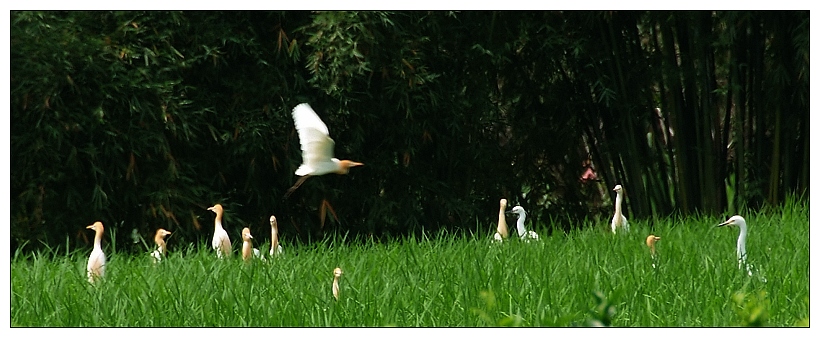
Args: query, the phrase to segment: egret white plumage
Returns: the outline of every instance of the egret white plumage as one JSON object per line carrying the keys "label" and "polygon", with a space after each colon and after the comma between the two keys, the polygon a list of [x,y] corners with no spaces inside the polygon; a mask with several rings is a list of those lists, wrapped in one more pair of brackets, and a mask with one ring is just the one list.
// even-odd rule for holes
{"label": "egret white plumage", "polygon": [[278,235],[278,223],[276,217],[272,214],[270,218],[271,232],[271,241],[270,256],[274,256],[282,253],[283,250],[281,245],[279,244]]}
{"label": "egret white plumage", "polygon": [[526,213],[522,206],[514,206],[511,212],[518,215],[518,219],[516,225],[518,234],[520,238],[526,241],[533,240],[539,240],[539,237],[537,233],[533,231],[527,231],[524,225],[526,218]]}
{"label": "egret white plumage", "polygon": [[101,242],[104,231],[104,225],[98,221],[93,224],[86,227],[87,229],[91,229],[95,231],[94,247],[89,257],[87,265],[87,276],[89,283],[93,283],[103,277],[105,272],[106,257],[101,247]]}
{"label": "egret white plumage", "polygon": [[621,226],[627,233],[629,230],[629,225],[624,215],[623,217],[621,205],[623,200],[623,189],[621,185],[616,185],[612,190],[616,192],[615,209],[615,213],[612,219],[611,224],[612,233],[616,233],[616,229]]}
{"label": "egret white plumage", "polygon": [[302,151],[303,162],[295,172],[295,174],[302,177],[286,192],[285,197],[287,197],[311,176],[318,176],[330,173],[343,174],[347,174],[350,168],[363,165],[363,163],[356,162],[348,160],[340,160],[334,157],[334,148],[335,142],[329,136],[329,132],[327,127],[313,110],[308,103],[303,103],[296,106],[292,111],[292,115],[298,134]]}
{"label": "egret white plumage", "polygon": [[242,257],[245,262],[249,262],[253,257],[263,260],[265,260],[258,249],[252,247],[252,242],[253,236],[252,236],[248,227],[244,227],[242,231],[242,237],[243,241],[242,250]]}
{"label": "egret white plumage", "polygon": [[161,261],[166,252],[166,247],[165,236],[172,234],[171,232],[161,228],[155,232],[154,240],[157,245],[157,247],[151,254],[154,263]]}
{"label": "egret white plumage", "polygon": [[212,211],[216,214],[214,223],[215,225],[215,229],[212,241],[212,247],[217,253],[218,258],[222,258],[224,256],[230,257],[232,253],[230,239],[227,233],[224,229],[222,225],[223,212],[224,212],[223,208],[220,204],[216,204],[213,206],[206,209]]}
{"label": "egret white plumage", "polygon": [[736,226],[740,228],[740,232],[738,237],[736,251],[738,262],[738,269],[745,267],[749,276],[753,275],[752,274],[752,269],[750,265],[746,262],[746,251],[745,246],[747,234],[747,227],[745,219],[742,216],[736,215],[731,217],[726,221],[718,225],[718,227],[728,226],[731,227]]}
{"label": "egret white plumage", "polygon": [[340,292],[339,280],[343,272],[339,267],[338,267],[334,269],[334,278],[332,286],[332,293],[334,298],[338,301]]}
{"label": "egret white plumage", "polygon": [[508,237],[508,227],[506,222],[506,218],[505,214],[507,205],[507,199],[501,199],[500,202],[499,216],[498,218],[497,231],[494,235],[494,240],[499,242]]}
{"label": "egret white plumage", "polygon": [[656,266],[655,261],[656,257],[655,254],[656,250],[655,247],[655,243],[661,239],[661,237],[653,236],[655,235],[651,234],[646,238],[646,244],[650,249],[651,257],[653,261],[652,266],[654,269]]}

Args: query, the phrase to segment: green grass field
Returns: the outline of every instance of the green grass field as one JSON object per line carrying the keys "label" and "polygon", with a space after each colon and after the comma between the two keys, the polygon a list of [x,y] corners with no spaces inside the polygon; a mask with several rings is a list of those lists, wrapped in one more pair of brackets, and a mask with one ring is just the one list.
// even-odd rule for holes
{"label": "green grass field", "polygon": [[[403,239],[384,244],[338,245],[333,241],[306,246],[290,246],[284,241],[285,254],[273,261],[244,264],[238,254],[240,241],[234,238],[234,257],[220,261],[206,244],[173,252],[157,267],[151,263],[147,252],[140,256],[118,254],[104,247],[109,260],[104,280],[97,286],[88,285],[85,275],[86,258],[91,249],[67,254],[61,250],[37,255],[15,254],[11,263],[11,326],[38,327],[113,326],[146,327],[325,327],[397,326],[402,327],[546,326],[589,325],[595,323],[634,327],[718,327],[752,325],[781,326],[809,325],[809,203],[790,203],[775,211],[743,214],[749,225],[748,254],[757,271],[751,278],[737,268],[735,253],[738,228],[714,228],[723,219],[702,217],[631,223],[631,233],[614,235],[606,232],[608,221],[589,229],[553,236],[542,235],[540,243],[526,243],[515,240],[493,245],[490,240],[495,224],[486,224],[487,232],[470,236],[446,236]],[[658,244],[657,268],[652,268],[650,255],[644,241],[651,232],[663,238]],[[331,295],[332,271],[337,265],[343,269],[340,300],[336,302]],[[534,228],[545,235],[545,224]],[[595,293],[606,297],[599,303]],[[261,245],[264,252],[269,241]]]}

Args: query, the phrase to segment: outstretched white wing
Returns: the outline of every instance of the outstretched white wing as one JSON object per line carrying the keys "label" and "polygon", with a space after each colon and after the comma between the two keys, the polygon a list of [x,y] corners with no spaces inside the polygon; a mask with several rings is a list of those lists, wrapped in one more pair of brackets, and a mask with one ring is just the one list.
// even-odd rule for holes
{"label": "outstretched white wing", "polygon": [[292,114],[297,130],[299,130],[301,138],[301,130],[308,128],[313,128],[323,133],[324,135],[329,136],[329,132],[326,125],[321,120],[308,103],[301,103],[294,108]]}
{"label": "outstretched white wing", "polygon": [[303,161],[302,165],[296,170],[295,174],[299,176],[310,175],[322,175],[337,170],[338,166],[332,161],[335,142],[329,137],[329,133],[327,127],[307,103],[303,103],[296,106],[293,110],[292,114],[300,141],[302,151]]}

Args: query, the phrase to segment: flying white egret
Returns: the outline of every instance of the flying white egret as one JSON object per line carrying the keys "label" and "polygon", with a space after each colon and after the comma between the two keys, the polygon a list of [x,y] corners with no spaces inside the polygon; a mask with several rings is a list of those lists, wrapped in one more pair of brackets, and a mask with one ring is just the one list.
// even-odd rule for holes
{"label": "flying white egret", "polygon": [[507,199],[501,199],[500,202],[499,216],[498,218],[497,231],[494,235],[494,240],[499,242],[508,237],[508,227],[506,222],[506,218],[505,214],[507,205]]}
{"label": "flying white egret", "polygon": [[334,298],[338,301],[339,297],[340,289],[339,284],[339,280],[343,272],[339,267],[338,267],[334,269],[334,277],[332,287],[332,293]]}
{"label": "flying white egret", "polygon": [[223,208],[220,204],[216,204],[213,206],[206,209],[212,211],[216,214],[214,223],[215,225],[215,229],[212,241],[212,247],[217,253],[218,258],[222,258],[224,256],[230,257],[232,253],[230,239],[227,233],[222,226]]}
{"label": "flying white egret", "polygon": [[746,252],[745,245],[747,234],[747,226],[745,220],[742,216],[736,215],[730,218],[724,222],[719,224],[718,227],[727,226],[737,226],[741,229],[738,237],[736,250],[738,262],[738,269],[745,267],[749,276],[753,275],[752,274],[752,270],[750,265],[746,261]]}
{"label": "flying white egret", "polygon": [[511,212],[518,215],[518,219],[516,224],[518,233],[520,238],[528,242],[530,240],[539,240],[539,237],[537,233],[533,231],[527,231],[524,225],[526,218],[526,213],[522,206],[514,206]]}
{"label": "flying white egret", "polygon": [[89,257],[87,265],[87,276],[89,283],[93,283],[103,277],[105,272],[106,257],[101,247],[101,242],[104,231],[104,225],[98,221],[93,224],[86,227],[87,229],[91,229],[95,231],[94,247]]}
{"label": "flying white egret", "polygon": [[646,238],[646,244],[650,249],[651,257],[653,261],[652,266],[654,268],[656,267],[655,262],[656,257],[655,254],[656,250],[655,247],[655,243],[661,239],[661,237],[653,236],[655,235],[651,234]]}
{"label": "flying white egret", "polygon": [[157,263],[161,261],[167,250],[166,247],[165,236],[172,234],[173,233],[161,228],[156,231],[154,239],[155,243],[157,244],[157,248],[150,254],[152,258],[154,263]]}
{"label": "flying white egret", "polygon": [[621,185],[616,185],[613,189],[616,193],[615,209],[615,213],[612,219],[611,224],[611,229],[613,233],[616,233],[616,229],[621,226],[627,233],[629,230],[629,225],[624,215],[623,217],[621,205],[623,200],[623,189]]}
{"label": "flying white egret", "polygon": [[259,250],[255,248],[253,248],[252,243],[253,236],[252,236],[248,227],[244,227],[242,231],[242,238],[243,242],[242,249],[242,257],[245,262],[248,262],[254,257],[258,258],[264,261],[265,259],[261,254]]}
{"label": "flying white egret", "polygon": [[278,235],[278,223],[276,217],[272,214],[270,218],[271,232],[271,239],[272,241],[269,255],[274,256],[282,253],[283,250],[281,245],[279,244]]}
{"label": "flying white egret", "polygon": [[285,199],[303,183],[309,176],[318,176],[330,173],[343,174],[347,174],[351,167],[361,166],[364,164],[348,160],[340,160],[334,157],[334,147],[335,143],[329,136],[329,132],[327,127],[307,103],[303,103],[296,106],[291,113],[299,136],[302,152],[303,162],[295,172],[301,178],[285,193]]}

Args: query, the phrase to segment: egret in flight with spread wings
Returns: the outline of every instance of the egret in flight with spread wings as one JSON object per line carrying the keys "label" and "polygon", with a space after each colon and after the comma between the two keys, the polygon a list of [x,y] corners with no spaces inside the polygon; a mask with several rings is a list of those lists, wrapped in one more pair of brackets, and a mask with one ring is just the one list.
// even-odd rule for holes
{"label": "egret in flight with spread wings", "polygon": [[350,168],[364,165],[362,163],[346,160],[340,160],[334,157],[334,148],[335,142],[329,136],[329,132],[327,127],[307,103],[302,103],[293,108],[292,115],[298,134],[302,151],[303,162],[295,172],[301,178],[285,193],[285,199],[311,176],[318,176],[330,173],[347,174]]}
{"label": "egret in flight with spread wings", "polygon": [[615,213],[612,219],[611,224],[611,229],[613,233],[616,233],[616,229],[621,226],[627,233],[629,230],[629,225],[626,218],[623,216],[621,207],[623,199],[623,189],[621,185],[616,185],[613,189],[616,193],[615,209]]}
{"label": "egret in flight with spread wings", "polygon": [[87,276],[89,283],[93,283],[103,277],[105,272],[106,257],[101,247],[101,242],[104,231],[104,225],[98,221],[93,224],[86,227],[87,229],[91,229],[95,231],[94,247],[89,257],[87,265]]}
{"label": "egret in flight with spread wings", "polygon": [[514,206],[511,212],[518,215],[518,219],[516,224],[518,233],[520,238],[528,242],[530,240],[539,240],[539,237],[537,233],[533,231],[527,231],[524,225],[526,218],[526,213],[522,206]]}
{"label": "egret in flight with spread wings", "polygon": [[494,235],[494,240],[498,242],[502,241],[508,237],[508,227],[506,222],[506,218],[505,214],[507,205],[507,199],[501,199],[500,202],[499,216],[498,217],[497,231]]}
{"label": "egret in flight with spread wings", "polygon": [[283,250],[281,245],[279,244],[278,235],[278,223],[276,217],[272,214],[270,218],[271,232],[271,241],[272,239],[270,251],[269,253],[271,257],[282,253]]}
{"label": "egret in flight with spread wings", "polygon": [[231,256],[232,251],[230,239],[227,233],[222,226],[222,220],[224,211],[222,206],[219,203],[207,209],[216,213],[214,224],[215,224],[215,229],[212,241],[212,247],[217,253],[218,258],[222,258],[224,256]]}
{"label": "egret in flight with spread wings", "polygon": [[154,263],[157,263],[161,261],[167,250],[166,247],[165,236],[172,234],[171,232],[161,228],[156,231],[155,235],[154,240],[157,245],[157,247],[151,254]]}

